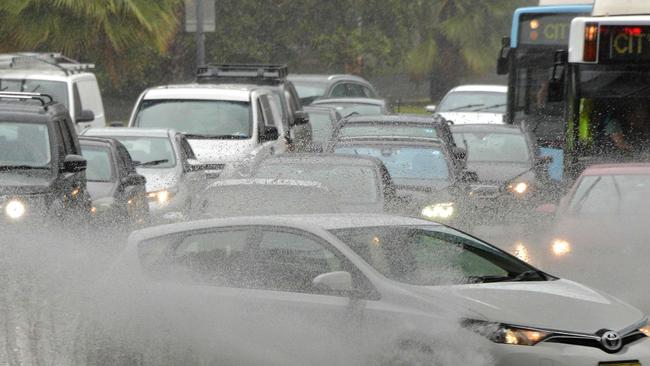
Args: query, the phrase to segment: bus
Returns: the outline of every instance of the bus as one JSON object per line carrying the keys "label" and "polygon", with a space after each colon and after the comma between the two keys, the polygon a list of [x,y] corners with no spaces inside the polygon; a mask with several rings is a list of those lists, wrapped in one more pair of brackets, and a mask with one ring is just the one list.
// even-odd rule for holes
{"label": "bus", "polygon": [[541,148],[541,154],[553,156],[554,161],[549,168],[550,176],[558,181],[562,177],[563,155],[561,150],[563,130],[562,115],[562,105],[560,101],[548,102],[546,96],[548,81],[554,65],[554,55],[557,50],[568,48],[570,22],[574,17],[591,14],[593,0],[541,0],[539,6],[518,8],[514,12],[510,37],[504,37],[497,64],[497,74],[508,74],[508,93],[505,122],[511,124],[524,124],[527,130],[534,135]]}
{"label": "bus", "polygon": [[650,2],[634,0],[596,0],[591,16],[574,18],[571,24],[568,50],[555,52],[556,63],[552,77],[549,81],[548,101],[561,101],[564,111],[564,131],[565,173],[576,177],[586,166],[596,163],[611,162],[649,160],[650,146]]}

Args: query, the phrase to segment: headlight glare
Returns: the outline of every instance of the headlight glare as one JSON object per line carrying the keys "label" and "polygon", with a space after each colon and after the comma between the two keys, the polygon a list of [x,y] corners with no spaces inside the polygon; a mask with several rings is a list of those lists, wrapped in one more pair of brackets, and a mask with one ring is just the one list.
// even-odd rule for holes
{"label": "headlight glare", "polygon": [[149,201],[155,202],[159,204],[167,204],[172,197],[173,195],[172,191],[168,190],[164,189],[166,190],[162,190],[151,192],[147,194]]}
{"label": "headlight glare", "polygon": [[424,207],[421,212],[422,216],[428,219],[448,219],[452,217],[455,211],[454,203],[449,202],[447,203],[438,203]]}
{"label": "headlight glare", "polygon": [[639,327],[639,331],[645,335],[646,337],[650,337],[650,324],[646,323],[646,325],[640,328]]}
{"label": "headlight glare", "polygon": [[536,329],[531,329],[503,324],[480,321],[467,321],[469,328],[486,337],[496,343],[512,345],[533,346],[542,341],[550,335],[550,332]]}
{"label": "headlight glare", "polygon": [[5,206],[4,211],[6,215],[10,218],[15,220],[19,219],[24,215],[26,211],[26,207],[25,206],[21,201],[17,200],[10,200]]}
{"label": "headlight glare", "polygon": [[524,244],[520,242],[517,242],[514,249],[513,254],[515,257],[525,262],[529,263],[530,259],[530,256],[528,250]]}
{"label": "headlight glare", "polygon": [[565,240],[561,239],[556,239],[552,242],[551,247],[551,249],[554,255],[558,257],[561,257],[566,255],[571,252],[571,246],[569,242]]}
{"label": "headlight glare", "polygon": [[509,185],[508,189],[517,194],[521,195],[525,194],[528,190],[529,186],[526,182],[520,182]]}

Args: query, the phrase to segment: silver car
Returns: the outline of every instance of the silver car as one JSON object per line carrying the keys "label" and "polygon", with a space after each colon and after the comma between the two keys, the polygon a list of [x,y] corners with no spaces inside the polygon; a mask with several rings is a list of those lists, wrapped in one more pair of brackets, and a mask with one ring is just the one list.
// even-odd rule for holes
{"label": "silver car", "polygon": [[107,128],[90,128],[81,134],[88,136],[99,136],[115,138],[126,147],[134,162],[138,173],[146,177],[146,188],[151,216],[154,222],[179,220],[186,217],[192,204],[192,198],[204,187],[205,177],[205,169],[210,168],[198,162],[190,145],[184,135],[172,129]]}
{"label": "silver car", "polygon": [[[148,359],[148,352],[159,353],[151,335],[141,332],[151,327],[169,330],[164,334],[171,343],[165,355],[189,354],[192,358],[213,360],[211,364],[264,365],[360,365],[379,358],[382,364],[487,365],[567,365],[630,364],[650,364],[650,342],[644,313],[618,300],[576,283],[551,276],[486,243],[448,227],[422,220],[388,215],[334,214],[216,219],[163,226],[135,232],[108,282],[125,284],[132,293],[122,294],[129,312],[123,319],[107,319],[117,341],[128,346],[124,349]],[[134,323],[133,311],[141,311],[152,324]],[[108,304],[111,314],[123,313],[113,304]],[[407,362],[398,356],[402,355],[422,362]],[[175,364],[190,364],[190,360],[175,360]],[[127,338],[145,336],[145,341]],[[142,299],[138,310],[134,299]]]}

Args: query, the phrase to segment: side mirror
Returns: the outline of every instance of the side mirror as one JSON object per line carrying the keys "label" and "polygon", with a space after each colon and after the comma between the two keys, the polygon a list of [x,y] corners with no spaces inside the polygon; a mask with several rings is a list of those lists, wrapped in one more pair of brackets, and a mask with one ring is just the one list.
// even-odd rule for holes
{"label": "side mirror", "polygon": [[535,211],[538,213],[546,214],[550,215],[555,214],[557,210],[557,206],[554,204],[550,203],[546,203],[536,207]]}
{"label": "side mirror", "polygon": [[145,185],[146,183],[146,179],[144,176],[137,174],[132,174],[128,176],[127,176],[122,179],[122,184],[125,186],[132,186]]}
{"label": "side mirror", "polygon": [[125,125],[125,123],[121,121],[113,121],[109,123],[110,128],[111,127],[124,127]]}
{"label": "side mirror", "polygon": [[454,147],[452,150],[452,152],[454,156],[454,158],[462,161],[466,161],[467,157],[467,151],[465,148],[459,147]]}
{"label": "side mirror", "polygon": [[496,73],[499,75],[505,75],[509,73],[510,57],[510,44],[511,40],[510,37],[502,37],[502,47],[500,51],[499,56],[497,60],[497,66]]}
{"label": "side mirror", "polygon": [[479,181],[479,177],[477,172],[476,171],[464,170],[461,174],[460,179],[462,182],[469,183],[475,183]]}
{"label": "side mirror", "polygon": [[438,106],[434,105],[427,105],[425,108],[426,111],[431,113],[435,113],[436,107]]}
{"label": "side mirror", "polygon": [[95,120],[94,112],[90,110],[81,110],[80,114],[76,117],[76,123],[89,122],[91,122]]}
{"label": "side mirror", "polygon": [[278,129],[276,127],[272,126],[265,126],[264,130],[261,136],[260,135],[260,139],[262,142],[271,141],[277,140],[279,137]]}
{"label": "side mirror", "polygon": [[326,290],[344,292],[352,292],[353,290],[352,278],[350,272],[340,271],[336,271],[334,272],[330,272],[319,275],[313,279],[312,283],[315,287],[320,288]]}
{"label": "side mirror", "polygon": [[293,125],[301,125],[308,124],[310,120],[309,114],[307,112],[303,111],[296,111],[295,114],[294,118]]}
{"label": "side mirror", "polygon": [[87,164],[87,160],[80,155],[76,155],[72,154],[71,155],[67,155],[64,159],[62,167],[62,172],[71,173],[76,173],[81,172],[86,170]]}

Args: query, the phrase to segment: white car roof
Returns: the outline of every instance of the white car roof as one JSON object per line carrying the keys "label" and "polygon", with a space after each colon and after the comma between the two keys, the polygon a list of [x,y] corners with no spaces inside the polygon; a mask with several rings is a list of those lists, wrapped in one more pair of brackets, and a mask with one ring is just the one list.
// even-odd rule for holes
{"label": "white car roof", "polygon": [[156,99],[192,99],[215,100],[242,101],[250,101],[250,94],[255,88],[250,86],[242,85],[225,85],[203,84],[177,84],[171,85],[160,86],[148,89],[145,93],[143,99],[147,100]]}
{"label": "white car roof", "polygon": [[0,78],[5,79],[15,79],[40,80],[61,81],[65,81],[73,79],[94,78],[94,74],[86,72],[66,74],[62,70],[36,69],[2,69],[0,72]]}
{"label": "white car roof", "polygon": [[507,86],[501,85],[482,85],[476,84],[474,85],[463,85],[455,87],[449,92],[494,92],[507,93]]}
{"label": "white car roof", "polygon": [[133,232],[129,241],[136,242],[184,231],[233,226],[258,225],[292,227],[305,230],[320,229],[326,230],[363,227],[374,227],[399,225],[408,226],[436,226],[440,224],[429,221],[409,217],[381,214],[336,213],[330,214],[288,215],[220,218],[179,223],[148,228]]}

